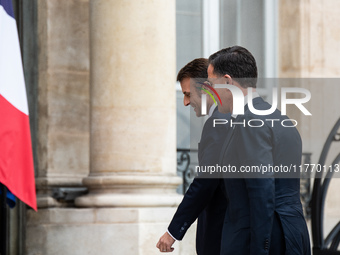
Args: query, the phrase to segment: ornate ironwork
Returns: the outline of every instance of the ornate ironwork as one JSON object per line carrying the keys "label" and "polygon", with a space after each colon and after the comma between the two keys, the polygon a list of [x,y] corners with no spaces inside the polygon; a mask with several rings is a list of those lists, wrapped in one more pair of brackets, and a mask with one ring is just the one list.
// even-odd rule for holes
{"label": "ornate ironwork", "polygon": [[195,176],[195,172],[191,164],[192,163],[190,155],[192,153],[197,153],[197,150],[183,149],[177,149],[177,174],[181,176],[183,180],[183,183],[180,192],[183,194],[185,194]]}
{"label": "ornate ironwork", "polygon": [[[305,217],[306,219],[310,219],[311,215],[311,209],[310,205],[311,197],[311,173],[308,168],[304,168],[302,172],[301,171],[300,182],[300,196],[304,211]],[[309,165],[311,162],[311,153],[303,153],[302,156],[302,165],[305,166]]]}
{"label": "ornate ironwork", "polygon": [[[313,240],[313,255],[326,254],[340,254],[340,251],[337,251],[340,241],[340,220],[338,223],[330,232],[326,238],[324,238],[324,233],[323,229],[324,221],[324,209],[327,192],[328,188],[334,172],[330,170],[332,168],[328,168],[327,173],[323,176],[322,171],[316,172],[314,181],[311,205],[312,236]],[[322,151],[320,157],[318,164],[325,165],[326,160],[332,143],[340,141],[340,117],[332,129],[325,143]],[[340,162],[340,152],[333,161],[331,166],[334,168],[334,165]]]}

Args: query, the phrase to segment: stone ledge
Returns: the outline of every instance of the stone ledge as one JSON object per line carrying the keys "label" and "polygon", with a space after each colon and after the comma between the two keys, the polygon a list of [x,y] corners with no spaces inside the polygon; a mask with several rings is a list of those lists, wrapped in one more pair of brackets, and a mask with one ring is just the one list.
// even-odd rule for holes
{"label": "stone ledge", "polygon": [[[125,255],[129,254],[140,255],[146,255],[159,254],[159,250],[155,247],[158,240],[165,231],[176,209],[177,208],[91,208],[86,209],[74,208],[66,209],[62,208],[44,209],[35,212],[32,210],[27,211],[27,226],[26,255],[41,254],[48,255],[57,254],[72,255],[95,254],[106,254]],[[173,254],[183,254],[188,255],[195,254],[195,226],[191,226],[182,242],[175,242]]]}

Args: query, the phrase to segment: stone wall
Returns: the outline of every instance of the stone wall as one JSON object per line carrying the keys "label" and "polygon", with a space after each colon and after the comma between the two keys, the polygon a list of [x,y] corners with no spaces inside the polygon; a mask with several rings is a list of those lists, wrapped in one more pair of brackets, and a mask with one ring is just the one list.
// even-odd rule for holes
{"label": "stone wall", "polygon": [[[288,114],[292,119],[296,119],[300,123],[299,130],[303,140],[303,151],[312,153],[312,163],[317,163],[319,159],[322,148],[330,131],[337,120],[340,116],[340,88],[339,84],[340,80],[328,79],[326,78],[340,78],[340,62],[339,58],[340,50],[339,22],[340,18],[338,14],[340,7],[340,2],[336,0],[319,1],[317,0],[281,0],[279,7],[279,76],[282,78],[313,78],[300,80],[298,84],[311,91],[312,99],[306,106],[312,113],[313,117],[305,116],[298,110],[291,109]],[[339,221],[340,215],[340,179],[333,179],[329,188],[328,193],[325,210],[325,234]],[[340,151],[340,144],[333,145],[327,163],[330,164],[331,162]]]}

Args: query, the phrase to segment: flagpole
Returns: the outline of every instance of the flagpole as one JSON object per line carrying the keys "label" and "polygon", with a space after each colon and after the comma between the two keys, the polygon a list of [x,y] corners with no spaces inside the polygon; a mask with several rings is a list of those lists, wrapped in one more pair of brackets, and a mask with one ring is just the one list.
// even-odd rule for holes
{"label": "flagpole", "polygon": [[7,203],[6,198],[7,190],[5,185],[1,185],[1,191],[0,214],[0,254],[2,255],[6,255],[7,253],[7,208]]}

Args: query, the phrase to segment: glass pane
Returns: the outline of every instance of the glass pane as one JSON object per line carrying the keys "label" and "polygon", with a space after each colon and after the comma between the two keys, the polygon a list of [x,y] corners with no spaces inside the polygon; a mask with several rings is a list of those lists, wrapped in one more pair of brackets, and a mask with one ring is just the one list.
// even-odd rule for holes
{"label": "glass pane", "polygon": [[[177,54],[176,73],[185,65],[192,60],[203,56],[202,48],[203,50],[202,40],[203,35],[202,28],[202,0],[176,0],[176,38]],[[176,95],[177,107],[177,148],[181,148],[186,149],[190,148],[190,107],[185,107],[183,104],[183,95],[181,91],[177,91]]]}
{"label": "glass pane", "polygon": [[177,55],[177,66],[176,70],[177,72],[187,63],[195,58],[202,57],[202,39],[203,35],[202,30],[202,0],[197,1],[189,0],[177,0],[176,3],[176,37]]}
{"label": "glass pane", "polygon": [[202,5],[202,1],[200,0],[177,0],[176,3],[176,11],[185,11],[185,12],[189,11],[198,13],[201,12]]}
{"label": "glass pane", "polygon": [[248,49],[254,56],[257,62],[259,77],[264,77],[264,30],[263,26],[264,22],[264,0],[221,0],[221,40],[221,48],[229,47],[235,45],[239,45]]}
{"label": "glass pane", "polygon": [[258,73],[259,77],[264,77],[264,31],[263,27],[264,21],[263,4],[263,0],[242,0],[241,9],[241,41],[240,45],[248,49],[254,56],[256,60],[258,68]]}
{"label": "glass pane", "polygon": [[220,18],[220,41],[221,49],[224,48],[232,46],[237,44],[237,0],[221,0],[220,5],[221,5]]}

